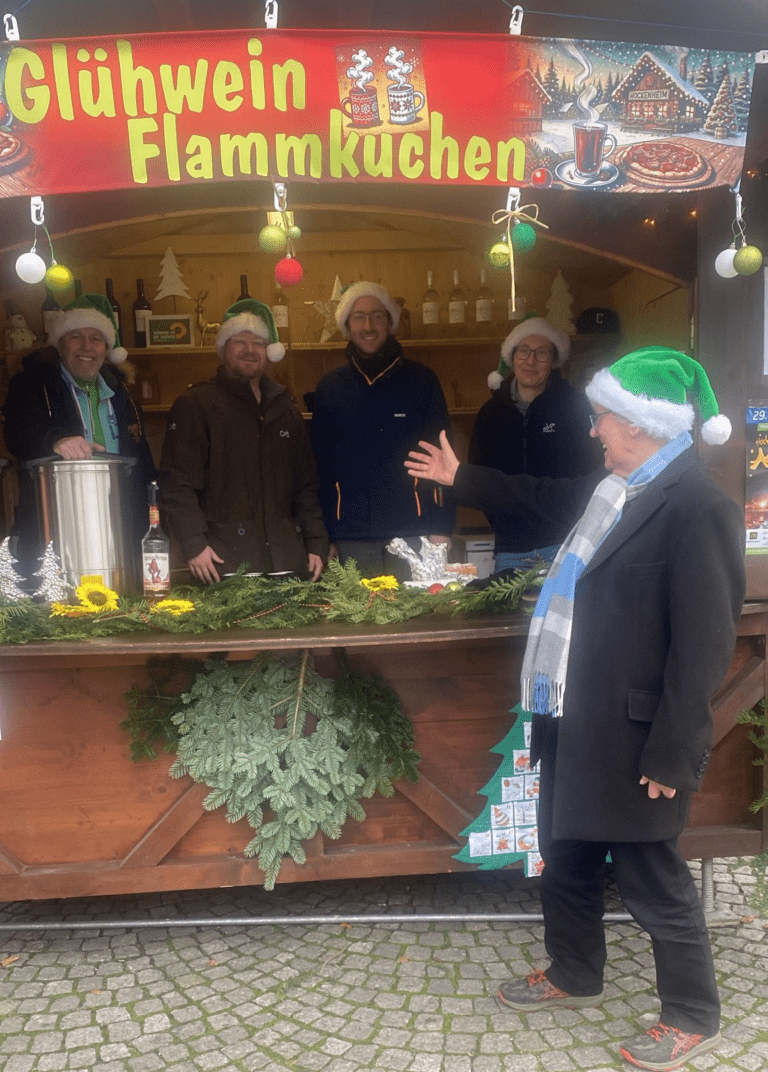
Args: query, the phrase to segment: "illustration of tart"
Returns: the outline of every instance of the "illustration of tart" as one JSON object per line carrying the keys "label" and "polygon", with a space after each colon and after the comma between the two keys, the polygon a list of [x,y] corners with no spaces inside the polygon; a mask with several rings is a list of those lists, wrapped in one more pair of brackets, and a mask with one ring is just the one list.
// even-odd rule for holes
{"label": "illustration of tart", "polygon": [[649,141],[631,145],[621,153],[620,163],[629,178],[658,183],[669,183],[692,180],[704,174],[708,166],[704,158],[697,152],[687,146],[671,141]]}

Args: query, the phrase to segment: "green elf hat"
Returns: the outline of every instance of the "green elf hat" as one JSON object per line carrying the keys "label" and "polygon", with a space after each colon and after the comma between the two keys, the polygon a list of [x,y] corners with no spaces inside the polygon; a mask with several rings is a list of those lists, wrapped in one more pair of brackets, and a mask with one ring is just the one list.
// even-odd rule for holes
{"label": "green elf hat", "polygon": [[57,346],[60,338],[70,332],[84,328],[94,328],[101,332],[107,344],[107,357],[112,364],[120,364],[127,359],[127,352],[120,344],[119,333],[112,308],[107,298],[103,295],[95,293],[84,293],[74,300],[66,309],[56,314],[53,320],[51,329],[48,334],[48,345]]}
{"label": "green elf hat", "polygon": [[699,362],[681,352],[661,346],[651,346],[634,351],[607,368],[599,370],[586,387],[586,393],[591,402],[602,406],[641,428],[654,438],[671,440],[694,426],[694,408],[689,397],[697,404],[702,420],[702,437],[707,444],[724,444],[729,438],[732,430],[730,420],[720,413],[717,401],[704,368]]}
{"label": "green elf hat", "polygon": [[229,339],[242,332],[250,332],[267,342],[267,357],[271,362],[280,362],[285,356],[285,346],[279,341],[270,307],[255,299],[249,298],[238,301],[227,309],[216,339],[216,349],[220,358],[223,354],[224,346]]}

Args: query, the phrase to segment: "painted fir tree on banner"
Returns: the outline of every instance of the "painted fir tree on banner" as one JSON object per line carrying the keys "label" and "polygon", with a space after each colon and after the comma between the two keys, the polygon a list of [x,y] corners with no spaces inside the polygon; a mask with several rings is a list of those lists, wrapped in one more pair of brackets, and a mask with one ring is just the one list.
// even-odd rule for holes
{"label": "painted fir tree on banner", "polygon": [[506,736],[489,751],[503,757],[494,777],[478,792],[487,797],[487,802],[480,815],[461,832],[469,841],[454,858],[486,870],[498,869],[515,862],[524,862],[526,876],[539,875],[544,867],[538,848],[538,819],[539,771],[530,764],[531,716],[518,705],[510,712],[516,715],[514,725]]}

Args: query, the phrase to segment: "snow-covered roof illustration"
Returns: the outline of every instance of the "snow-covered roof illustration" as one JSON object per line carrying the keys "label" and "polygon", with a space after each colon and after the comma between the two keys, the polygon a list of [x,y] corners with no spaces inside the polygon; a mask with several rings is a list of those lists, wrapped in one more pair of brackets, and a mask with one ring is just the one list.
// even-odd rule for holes
{"label": "snow-covered roof illustration", "polygon": [[543,103],[550,103],[552,98],[544,87],[529,68],[526,68],[510,82],[510,86],[514,86],[523,80],[530,82],[541,97]]}
{"label": "snow-covered roof illustration", "polygon": [[611,96],[615,99],[621,99],[624,93],[631,88],[644,61],[647,60],[656,67],[686,96],[691,98],[709,110],[709,102],[705,96],[698,91],[692,83],[685,79],[671,66],[650,51],[645,51],[630,71],[614,90]]}

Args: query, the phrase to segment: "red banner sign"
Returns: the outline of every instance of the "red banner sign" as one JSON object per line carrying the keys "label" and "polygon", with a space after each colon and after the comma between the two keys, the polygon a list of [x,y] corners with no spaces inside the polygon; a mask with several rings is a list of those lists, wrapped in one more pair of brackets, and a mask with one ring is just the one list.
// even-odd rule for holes
{"label": "red banner sign", "polygon": [[741,170],[754,60],[752,54],[640,45],[487,35],[409,34],[387,31],[247,31],[100,38],[4,45],[0,54],[0,197],[250,179],[556,186],[625,191],[688,189],[733,182]]}

